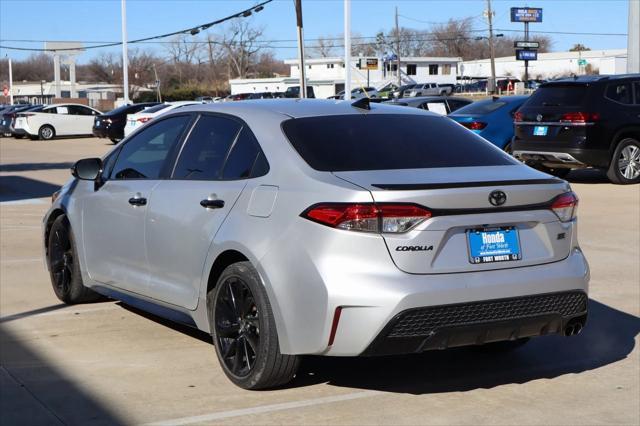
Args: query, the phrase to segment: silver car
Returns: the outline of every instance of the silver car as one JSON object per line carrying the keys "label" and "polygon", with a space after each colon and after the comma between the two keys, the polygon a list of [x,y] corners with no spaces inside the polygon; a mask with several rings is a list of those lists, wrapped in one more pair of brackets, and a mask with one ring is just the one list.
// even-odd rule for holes
{"label": "silver car", "polygon": [[80,303],[110,297],[211,333],[222,368],[231,381],[246,389],[272,388],[292,380],[302,354],[345,356],[397,354],[497,342],[506,349],[521,344],[529,337],[553,333],[578,334],[586,322],[589,267],[578,244],[576,222],[577,199],[567,182],[527,167],[448,118],[415,108],[402,108],[359,101],[295,100],[263,100],[185,107],[158,118],[116,146],[106,157],[79,160],[72,169],[73,178],[55,195],[53,205],[43,220],[44,248],[55,294],[65,303]]}
{"label": "silver car", "polygon": [[405,93],[405,97],[409,97],[428,96],[433,95],[438,96],[447,94],[447,90],[444,88],[440,88],[437,83],[426,83],[422,84],[417,84],[411,89]]}

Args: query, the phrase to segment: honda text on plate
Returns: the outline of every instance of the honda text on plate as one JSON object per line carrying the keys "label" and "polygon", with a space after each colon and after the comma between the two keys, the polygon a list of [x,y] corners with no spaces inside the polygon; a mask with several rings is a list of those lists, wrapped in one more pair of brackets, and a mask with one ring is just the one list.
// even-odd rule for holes
{"label": "honda text on plate", "polygon": [[81,303],[107,296],[212,333],[219,362],[231,381],[246,389],[270,388],[289,382],[295,375],[301,355],[360,356],[411,353],[458,346],[510,341],[504,348],[517,346],[530,337],[553,333],[578,334],[586,322],[589,268],[577,241],[576,214],[578,201],[567,182],[525,166],[485,140],[446,117],[420,110],[375,104],[363,99],[356,101],[298,100],[267,100],[188,106],[157,118],[119,144],[103,158],[80,159],[73,168],[73,177],[54,197],[54,203],[44,219],[44,247],[55,294],[65,303]]}

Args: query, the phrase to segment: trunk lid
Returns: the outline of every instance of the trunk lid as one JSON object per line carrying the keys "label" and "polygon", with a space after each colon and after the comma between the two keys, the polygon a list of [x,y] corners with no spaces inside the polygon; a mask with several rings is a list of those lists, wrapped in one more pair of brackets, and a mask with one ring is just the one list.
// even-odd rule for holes
{"label": "trunk lid", "polygon": [[[433,213],[432,217],[408,232],[400,234],[383,233],[390,256],[399,269],[409,273],[426,274],[464,272],[522,267],[558,261],[568,256],[571,244],[571,226],[558,220],[557,216],[549,209],[550,201],[557,196],[569,190],[568,183],[522,165],[440,168],[424,169],[343,172],[334,172],[335,176],[368,190],[376,203],[413,203],[427,208]],[[468,233],[479,231],[503,231],[516,233],[520,259],[487,263],[474,263],[470,255],[470,246]],[[495,191],[501,191],[507,196],[504,205],[492,206],[488,196]]]}

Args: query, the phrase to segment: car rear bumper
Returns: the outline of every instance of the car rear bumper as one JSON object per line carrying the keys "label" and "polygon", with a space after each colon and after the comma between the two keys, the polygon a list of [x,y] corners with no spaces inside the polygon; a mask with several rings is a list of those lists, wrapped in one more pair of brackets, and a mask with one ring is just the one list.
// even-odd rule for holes
{"label": "car rear bumper", "polygon": [[[342,283],[341,290],[329,284],[330,314],[326,321],[329,329],[334,322],[335,308],[341,307],[333,344],[321,353],[325,355],[346,356],[409,353],[431,349],[474,344],[562,332],[568,321],[586,315],[586,294],[588,290],[589,268],[580,248],[574,248],[565,260],[537,266],[464,273],[427,275],[399,273],[386,275],[382,280],[374,278],[368,287],[371,294],[354,297],[344,290],[347,286],[367,287],[364,283]],[[562,300],[542,303],[554,294]],[[427,321],[433,313],[437,313],[439,322]],[[485,313],[483,309],[494,310]],[[570,295],[566,301],[564,294]]]}
{"label": "car rear bumper", "polygon": [[21,128],[16,128],[12,129],[12,134],[17,135],[27,135],[27,131],[25,129]]}
{"label": "car rear bumper", "polygon": [[515,139],[512,144],[512,151],[514,156],[519,159],[528,163],[539,164],[549,167],[556,168],[581,168],[593,166],[594,167],[607,167],[610,160],[610,154],[608,150],[604,149],[591,149],[560,143],[545,143],[531,142]]}

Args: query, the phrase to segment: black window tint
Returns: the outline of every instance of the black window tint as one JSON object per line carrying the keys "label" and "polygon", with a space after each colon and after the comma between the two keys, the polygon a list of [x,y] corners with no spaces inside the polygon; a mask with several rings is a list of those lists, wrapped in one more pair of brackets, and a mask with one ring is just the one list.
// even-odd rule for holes
{"label": "black window tint", "polygon": [[159,178],[167,156],[179,139],[187,124],[190,120],[190,116],[177,116],[153,123],[135,135],[122,147],[111,176],[115,179],[155,179]]}
{"label": "black window tint", "polygon": [[347,171],[479,166],[519,164],[514,159],[496,149],[487,141],[458,125],[446,117],[435,117],[427,115],[383,114],[328,116],[293,119],[283,122],[283,130],[295,149],[312,168],[321,171]]}
{"label": "black window tint", "polygon": [[606,93],[606,97],[614,101],[625,104],[632,104],[633,102],[631,90],[631,87],[629,83],[622,83],[618,84],[612,84],[607,87]]}
{"label": "black window tint", "polygon": [[451,111],[455,111],[465,106],[470,104],[470,102],[461,100],[455,100],[449,99],[448,101],[449,107]]}
{"label": "black window tint", "polygon": [[269,165],[265,156],[263,152],[259,149],[258,155],[253,166],[251,173],[251,177],[258,177],[266,175],[269,171]]}
{"label": "black window tint", "polygon": [[216,116],[201,116],[184,146],[174,171],[173,177],[179,179],[206,180],[219,179],[227,154],[239,131],[241,126],[238,122],[227,118]]}
{"label": "black window tint", "polygon": [[566,85],[556,84],[545,86],[539,88],[534,92],[526,103],[527,107],[532,106],[579,106],[583,105],[587,91],[587,86],[579,84],[568,84]]}
{"label": "black window tint", "polygon": [[260,150],[258,143],[250,130],[246,127],[244,127],[232,149],[225,164],[222,178],[226,180],[249,178],[257,156]]}

